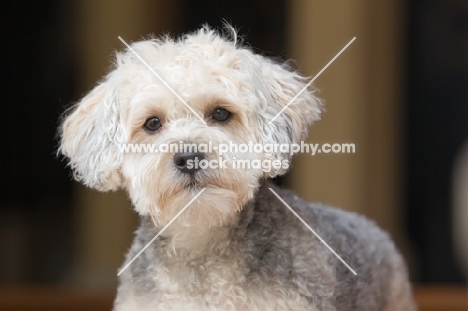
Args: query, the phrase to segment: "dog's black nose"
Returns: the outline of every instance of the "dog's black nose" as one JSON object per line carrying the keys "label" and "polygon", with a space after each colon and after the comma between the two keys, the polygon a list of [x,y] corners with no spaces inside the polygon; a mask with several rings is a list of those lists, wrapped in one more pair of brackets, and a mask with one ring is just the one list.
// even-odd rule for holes
{"label": "dog's black nose", "polygon": [[189,174],[193,174],[202,168],[200,166],[200,161],[202,161],[205,157],[206,156],[202,153],[184,152],[180,153],[176,153],[174,156],[174,163],[176,167],[176,168],[185,173]]}

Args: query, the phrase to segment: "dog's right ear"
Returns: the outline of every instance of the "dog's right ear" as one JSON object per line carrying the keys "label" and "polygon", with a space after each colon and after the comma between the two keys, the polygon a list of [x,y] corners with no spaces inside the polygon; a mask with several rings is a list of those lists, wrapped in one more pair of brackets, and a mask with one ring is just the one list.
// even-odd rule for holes
{"label": "dog's right ear", "polygon": [[68,158],[75,179],[87,186],[102,191],[117,190],[122,182],[120,171],[123,155],[118,148],[118,143],[123,143],[124,131],[120,119],[119,107],[114,91],[109,85],[109,81],[104,81],[93,89],[93,90],[71,109],[71,112],[65,114],[63,121],[59,129],[60,141],[59,152]]}

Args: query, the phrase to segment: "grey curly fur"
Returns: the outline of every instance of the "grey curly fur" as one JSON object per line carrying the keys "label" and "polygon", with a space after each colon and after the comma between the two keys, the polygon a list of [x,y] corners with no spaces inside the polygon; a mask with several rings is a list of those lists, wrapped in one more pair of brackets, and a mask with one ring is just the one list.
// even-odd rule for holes
{"label": "grey curly fur", "polygon": [[[131,291],[137,296],[157,294],[159,282],[149,272],[152,266],[164,266],[175,273],[185,269],[191,270],[197,281],[192,280],[192,284],[178,284],[182,286],[190,286],[195,283],[201,285],[194,292],[201,290],[204,279],[210,268],[207,262],[226,262],[226,269],[232,269],[232,259],[236,259],[245,279],[244,287],[248,290],[260,286],[267,288],[277,286],[297,293],[306,300],[309,305],[308,310],[358,310],[362,311],[381,310],[409,311],[415,309],[405,267],[401,257],[388,235],[377,227],[374,223],[359,215],[326,206],[304,202],[289,190],[280,189],[267,180],[261,186],[255,198],[246,205],[239,214],[236,222],[230,226],[228,238],[220,240],[214,238],[212,243],[218,245],[212,254],[205,254],[185,260],[178,261],[176,257],[167,258],[166,253],[169,242],[164,235],[137,258],[123,278],[119,291]],[[127,262],[148,243],[161,228],[156,228],[149,217],[143,217],[131,249],[127,256]],[[356,276],[335,257],[267,188],[272,188],[357,272]],[[199,299],[194,295],[193,299]]]}

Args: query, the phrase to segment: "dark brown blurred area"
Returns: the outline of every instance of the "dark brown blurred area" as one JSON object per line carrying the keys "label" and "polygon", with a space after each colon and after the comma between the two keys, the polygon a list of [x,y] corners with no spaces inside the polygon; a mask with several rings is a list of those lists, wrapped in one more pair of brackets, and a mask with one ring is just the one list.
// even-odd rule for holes
{"label": "dark brown blurred area", "polygon": [[[131,241],[138,220],[123,192],[104,194],[87,189],[73,182],[65,161],[56,155],[57,146],[56,131],[61,113],[88,91],[108,71],[114,50],[124,48],[117,37],[122,36],[128,43],[152,34],[191,32],[204,23],[220,29],[225,21],[234,25],[254,51],[283,60],[294,58],[293,65],[306,75],[313,76],[354,36],[358,38],[316,82],[328,106],[322,120],[311,129],[310,139],[315,142],[351,142],[357,144],[357,153],[352,155],[298,156],[290,174],[279,181],[309,200],[322,202],[361,213],[374,220],[392,235],[408,262],[416,296],[422,310],[466,310],[468,301],[466,283],[468,260],[461,255],[467,246],[456,242],[454,198],[454,166],[461,149],[468,139],[468,5],[467,1],[403,0],[384,2],[360,0],[354,2],[311,0],[198,1],[126,0],[42,1],[5,1],[1,3],[2,73],[0,112],[1,127],[0,196],[0,310],[110,310],[117,282],[116,272]],[[462,226],[468,227],[468,219],[459,219]]]}

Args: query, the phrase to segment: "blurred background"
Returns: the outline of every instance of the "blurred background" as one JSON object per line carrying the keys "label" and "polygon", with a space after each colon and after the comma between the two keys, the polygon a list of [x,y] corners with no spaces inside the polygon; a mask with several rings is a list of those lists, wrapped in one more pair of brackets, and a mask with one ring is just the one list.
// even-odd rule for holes
{"label": "blurred background", "polygon": [[468,230],[468,1],[405,0],[385,1],[363,0],[241,0],[237,1],[143,0],[75,0],[71,1],[43,0],[39,1],[4,1],[1,5],[2,70],[0,114],[1,169],[0,190],[0,310],[110,310],[117,283],[116,273],[131,242],[138,220],[124,193],[97,193],[72,182],[66,163],[55,155],[57,144],[55,135],[61,113],[91,89],[108,70],[115,50],[124,49],[118,35],[127,41],[136,41],[149,34],[178,34],[196,29],[204,23],[220,28],[224,19],[236,27],[255,51],[269,56],[295,60],[294,64],[304,75],[314,76],[353,36],[358,38],[315,82],[326,102],[326,110],[321,121],[311,128],[309,141],[316,143],[356,143],[356,154],[299,155],[295,160],[293,168],[283,182],[307,200],[321,202],[367,215],[390,233],[407,260],[421,310],[467,310]]}

